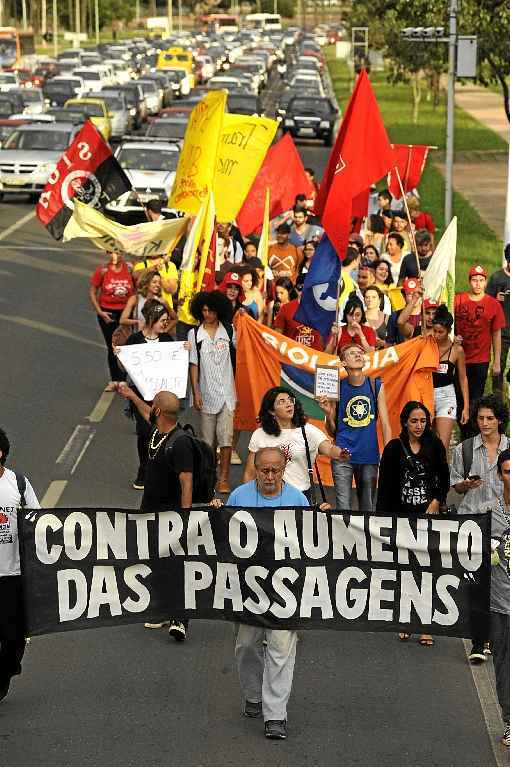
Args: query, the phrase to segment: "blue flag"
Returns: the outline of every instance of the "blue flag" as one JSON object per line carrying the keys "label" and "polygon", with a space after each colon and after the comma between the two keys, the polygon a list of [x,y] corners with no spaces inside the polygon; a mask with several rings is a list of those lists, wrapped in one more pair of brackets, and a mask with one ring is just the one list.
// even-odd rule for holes
{"label": "blue flag", "polygon": [[324,234],[318,245],[309,270],[305,278],[300,304],[296,313],[294,319],[303,324],[309,325],[318,330],[324,339],[329,336],[333,322],[335,321],[338,290],[338,283],[340,278],[341,264],[337,254],[326,234]]}

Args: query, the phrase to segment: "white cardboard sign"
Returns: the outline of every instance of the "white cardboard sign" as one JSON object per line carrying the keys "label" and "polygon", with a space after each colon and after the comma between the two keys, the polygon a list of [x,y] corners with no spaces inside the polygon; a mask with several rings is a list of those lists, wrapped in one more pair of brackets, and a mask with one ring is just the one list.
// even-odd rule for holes
{"label": "white cardboard sign", "polygon": [[315,397],[323,396],[337,400],[339,399],[339,368],[322,365],[317,365],[315,373]]}
{"label": "white cardboard sign", "polygon": [[184,398],[186,394],[189,362],[189,352],[184,349],[184,342],[163,342],[159,343],[148,343],[125,345],[119,348],[118,357],[122,364],[145,401],[152,401],[156,393],[163,390],[173,392],[178,398]]}

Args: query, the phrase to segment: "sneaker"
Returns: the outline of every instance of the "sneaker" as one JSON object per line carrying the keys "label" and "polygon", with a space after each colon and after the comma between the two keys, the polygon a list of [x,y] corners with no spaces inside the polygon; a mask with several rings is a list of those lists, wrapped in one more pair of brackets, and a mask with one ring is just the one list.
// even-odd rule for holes
{"label": "sneaker", "polygon": [[145,622],[144,627],[148,629],[160,629],[162,628],[170,625],[170,621],[163,621],[165,622],[153,623],[146,623]]}
{"label": "sneaker", "polygon": [[485,662],[487,657],[484,653],[483,645],[477,646],[479,645],[473,645],[470,653],[468,657],[469,662],[473,665],[479,665]]}
{"label": "sneaker", "polygon": [[505,727],[502,738],[501,739],[501,743],[505,746],[510,747],[510,723],[505,723]]}
{"label": "sneaker", "polygon": [[246,701],[244,706],[243,715],[250,718],[258,718],[262,716],[262,703],[258,702]]}
{"label": "sneaker", "polygon": [[169,635],[173,637],[177,641],[184,641],[186,638],[186,629],[183,623],[178,621],[172,621],[170,624]]}
{"label": "sneaker", "polygon": [[269,739],[285,739],[287,736],[287,725],[286,720],[269,720],[265,722],[265,737]]}
{"label": "sneaker", "polygon": [[489,641],[484,644],[484,655],[487,656],[491,656],[492,654],[492,653]]}
{"label": "sneaker", "polygon": [[242,465],[242,460],[237,452],[238,451],[232,450],[231,459],[230,461],[231,465]]}
{"label": "sneaker", "polygon": [[10,678],[8,681],[1,686],[0,687],[0,701],[2,701],[7,695],[9,690],[10,684]]}
{"label": "sneaker", "polygon": [[132,487],[137,490],[144,490],[144,477],[143,473],[139,468],[136,478],[132,483]]}

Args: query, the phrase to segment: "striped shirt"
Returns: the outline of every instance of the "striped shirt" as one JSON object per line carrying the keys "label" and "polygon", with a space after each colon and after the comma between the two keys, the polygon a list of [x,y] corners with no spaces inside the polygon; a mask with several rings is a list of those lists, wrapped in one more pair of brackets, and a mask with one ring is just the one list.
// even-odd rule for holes
{"label": "striped shirt", "polygon": [[[500,453],[509,447],[510,442],[506,435],[501,435],[499,444],[494,462],[490,464],[487,450],[482,441],[480,434],[474,436],[473,447],[473,461],[468,475],[479,475],[482,480],[482,485],[465,493],[458,509],[459,514],[473,514],[480,513],[487,504],[502,496],[503,492],[503,483],[498,479],[497,470],[497,459]],[[455,447],[452,458],[452,463],[450,471],[450,486],[455,485],[464,481],[465,473],[462,452],[462,442]]]}
{"label": "striped shirt", "polygon": [[[230,354],[229,338],[225,327],[220,323],[212,340],[207,331],[200,325],[197,332],[197,341],[201,342],[200,353],[200,365],[199,388],[203,403],[202,413],[210,414],[218,414],[225,404],[229,410],[234,410],[236,403],[235,383]],[[190,357],[190,364],[198,365],[198,352],[195,340],[195,332],[193,328],[188,334],[188,340],[191,344]],[[234,330],[233,341],[235,347],[236,338]]]}

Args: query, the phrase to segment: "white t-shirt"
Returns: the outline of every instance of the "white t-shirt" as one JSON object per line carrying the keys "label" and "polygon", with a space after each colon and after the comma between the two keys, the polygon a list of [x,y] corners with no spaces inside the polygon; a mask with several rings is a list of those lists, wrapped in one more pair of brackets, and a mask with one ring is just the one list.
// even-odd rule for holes
{"label": "white t-shirt", "polygon": [[[301,428],[282,429],[279,436],[269,435],[262,428],[258,428],[253,434],[248,447],[249,451],[255,453],[263,447],[277,447],[287,456],[287,462],[284,474],[284,480],[301,491],[309,489],[310,485],[305,445]],[[305,429],[310,452],[312,467],[316,458],[319,445],[329,439],[327,435],[314,425],[306,423]]]}
{"label": "white t-shirt", "polygon": [[[0,479],[0,577],[20,575],[20,566],[17,521],[17,513],[20,502],[20,495],[17,484],[15,473],[9,469],[5,469]],[[39,509],[40,505],[31,485],[27,478],[25,494],[26,507],[30,509]]]}

